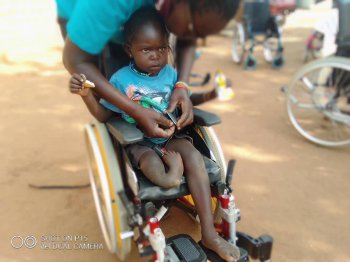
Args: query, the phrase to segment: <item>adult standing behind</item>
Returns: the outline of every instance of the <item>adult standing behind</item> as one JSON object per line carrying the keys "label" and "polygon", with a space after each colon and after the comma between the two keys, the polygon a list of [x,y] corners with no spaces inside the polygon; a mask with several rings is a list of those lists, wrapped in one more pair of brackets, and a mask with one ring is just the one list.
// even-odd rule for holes
{"label": "adult standing behind", "polygon": [[[169,30],[178,37],[176,53],[179,81],[188,81],[193,62],[196,43],[196,37],[203,37],[220,31],[234,15],[239,5],[239,0],[160,0],[156,1],[150,0],[116,0],[112,1],[102,0],[57,0],[58,12],[61,16],[62,32],[67,33],[63,53],[63,63],[67,70],[72,74],[77,72],[84,73],[96,86],[95,90],[98,96],[110,102],[135,119],[146,135],[150,137],[168,137],[172,134],[169,129],[173,123],[162,115],[150,109],[146,109],[131,101],[112,86],[106,78],[120,67],[127,65],[130,59],[123,50],[124,41],[122,32],[124,24],[134,11],[143,6],[155,5],[163,16]],[[182,114],[178,122],[179,129],[193,122],[192,106],[187,91],[181,88],[176,88],[172,95],[168,110],[173,111],[177,105],[181,107]],[[69,21],[64,29],[65,20]],[[145,110],[149,111],[145,115]]]}

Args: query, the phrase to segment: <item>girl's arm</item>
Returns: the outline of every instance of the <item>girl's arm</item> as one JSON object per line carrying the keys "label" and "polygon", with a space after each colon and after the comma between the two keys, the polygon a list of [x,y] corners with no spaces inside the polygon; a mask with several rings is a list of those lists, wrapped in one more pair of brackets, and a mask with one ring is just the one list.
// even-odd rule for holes
{"label": "girl's arm", "polygon": [[70,88],[70,92],[81,96],[89,111],[98,121],[102,122],[106,122],[113,114],[113,112],[106,108],[102,106],[94,95],[90,88],[85,88],[83,87],[83,83],[85,79],[80,75],[76,74],[73,74],[70,80],[69,86]]}
{"label": "girl's arm", "polygon": [[82,98],[87,107],[89,111],[98,121],[102,122],[106,122],[113,114],[114,113],[110,110],[101,105],[91,91],[90,90],[89,95],[86,96],[82,96]]}
{"label": "girl's arm", "polygon": [[[90,80],[96,84],[95,91],[98,95],[128,114],[136,120],[145,134],[150,137],[161,137],[168,138],[171,134],[169,129],[172,125],[171,121],[157,112],[151,109],[146,109],[140,105],[131,101],[128,97],[124,95],[111,85],[108,81],[99,71],[97,67],[98,57],[88,53],[79,48],[76,44],[73,43],[69,36],[67,36],[65,42],[63,54],[63,63],[67,70],[72,74],[75,72],[80,72],[85,74],[88,78]],[[174,100],[174,104],[180,103],[182,96],[177,96]],[[168,128],[164,130],[162,127]]]}

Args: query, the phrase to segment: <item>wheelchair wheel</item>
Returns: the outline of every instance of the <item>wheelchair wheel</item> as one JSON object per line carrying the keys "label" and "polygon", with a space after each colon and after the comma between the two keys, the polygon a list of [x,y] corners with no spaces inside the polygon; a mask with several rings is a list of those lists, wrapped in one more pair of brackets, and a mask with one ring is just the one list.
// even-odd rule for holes
{"label": "wheelchair wheel", "polygon": [[104,124],[97,122],[85,126],[85,137],[88,153],[89,173],[92,190],[98,217],[101,229],[107,246],[111,253],[115,253],[120,260],[124,260],[130,252],[131,248],[131,240],[126,236],[130,230],[127,224],[127,214],[124,206],[117,192],[124,191],[121,173],[110,137]]}
{"label": "wheelchair wheel", "polygon": [[220,173],[222,181],[225,181],[226,176],[227,168],[222,149],[220,145],[217,137],[213,128],[211,127],[207,127],[199,126],[199,132],[207,144],[211,152],[211,156],[216,162],[220,167],[221,169]]}
{"label": "wheelchair wheel", "polygon": [[242,62],[244,56],[245,50],[245,36],[244,27],[242,23],[237,22],[234,27],[233,30],[233,39],[231,51],[232,58],[234,62],[238,64]]}
{"label": "wheelchair wheel", "polygon": [[328,57],[328,58],[317,60],[310,63],[301,68],[293,77],[289,85],[287,95],[287,109],[290,120],[299,133],[307,139],[319,145],[332,147],[350,145],[350,125],[349,94],[343,91],[346,87],[349,88],[350,70],[350,60],[345,58],[335,57]]}
{"label": "wheelchair wheel", "polygon": [[[199,128],[199,132],[206,142],[211,152],[211,157],[217,162],[220,167],[221,171],[220,172],[222,182],[226,180],[226,177],[227,167],[222,148],[221,147],[217,137],[213,128],[211,127],[204,127],[200,126]],[[214,222],[217,223],[220,221],[219,206],[219,202],[218,202],[216,197],[212,197],[212,202],[213,212]]]}

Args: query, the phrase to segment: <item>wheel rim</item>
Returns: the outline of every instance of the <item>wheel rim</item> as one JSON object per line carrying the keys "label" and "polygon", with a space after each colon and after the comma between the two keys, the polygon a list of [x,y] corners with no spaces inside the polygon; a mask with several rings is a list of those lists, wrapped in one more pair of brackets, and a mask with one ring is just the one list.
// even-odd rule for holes
{"label": "wheel rim", "polygon": [[94,132],[90,126],[86,128],[86,138],[88,150],[89,176],[97,213],[100,225],[106,244],[108,248],[111,253],[116,253],[116,240],[113,234],[113,220],[112,207],[109,198],[110,193],[108,187],[108,183],[105,176],[100,173],[105,173],[102,159],[100,154],[98,154],[99,148],[98,143],[91,138]]}
{"label": "wheel rim", "polygon": [[[227,167],[223,151],[220,145],[219,141],[213,128],[211,127],[199,127],[199,130],[201,135],[209,146],[209,148],[211,152],[211,157],[214,158],[220,167],[220,173],[222,181],[226,180]],[[213,213],[214,211],[213,215],[215,223],[219,222],[221,218],[220,217],[220,212],[218,202],[216,197],[212,197],[212,207],[214,208]]]}
{"label": "wheel rim", "polygon": [[114,150],[105,125],[97,122],[92,125],[85,125],[85,135],[88,152],[88,157],[90,181],[98,217],[103,236],[110,252],[116,254],[123,261],[130,252],[131,244],[130,238],[125,238],[123,234],[129,230],[127,223],[127,216],[126,211],[117,192],[121,192],[123,188],[120,171],[115,154],[111,154]]}
{"label": "wheel rim", "polygon": [[348,97],[343,90],[338,98],[336,95],[337,90],[343,89],[345,83],[349,83],[350,72],[349,59],[328,58],[315,61],[303,67],[293,78],[289,86],[287,108],[289,117],[293,125],[299,133],[309,140],[320,145],[327,146],[342,146],[350,144],[350,114],[345,113],[349,106],[348,101]]}

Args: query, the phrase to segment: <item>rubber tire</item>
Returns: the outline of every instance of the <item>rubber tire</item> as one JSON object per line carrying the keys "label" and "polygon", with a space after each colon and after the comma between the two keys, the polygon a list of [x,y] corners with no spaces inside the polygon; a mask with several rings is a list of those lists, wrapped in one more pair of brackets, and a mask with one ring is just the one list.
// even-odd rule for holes
{"label": "rubber tire", "polygon": [[[347,140],[335,142],[336,141],[331,141],[318,138],[310,134],[305,130],[303,128],[298,122],[296,118],[293,113],[292,107],[293,105],[292,97],[293,92],[296,87],[296,85],[301,77],[314,70],[319,69],[325,67],[333,67],[341,69],[346,70],[350,73],[350,59],[345,58],[341,57],[329,57],[317,60],[316,60],[303,66],[292,78],[289,84],[287,91],[287,110],[289,118],[292,124],[295,128],[303,137],[312,142],[322,146],[330,147],[334,147],[345,146],[350,145],[350,136]],[[349,133],[350,131],[350,123],[349,125]]]}

